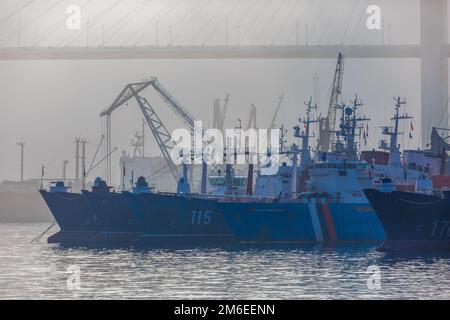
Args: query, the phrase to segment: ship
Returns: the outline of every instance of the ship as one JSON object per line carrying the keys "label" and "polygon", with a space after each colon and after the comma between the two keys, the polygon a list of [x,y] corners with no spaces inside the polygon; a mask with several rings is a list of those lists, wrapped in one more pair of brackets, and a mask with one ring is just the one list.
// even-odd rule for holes
{"label": "ship", "polygon": [[[431,136],[431,146],[429,150],[421,151],[420,155],[412,165],[423,168],[422,179],[417,179],[416,184],[420,184],[424,181],[430,181],[427,177],[431,176],[432,188],[417,188],[414,192],[398,191],[390,178],[385,178],[377,189],[369,188],[364,190],[365,195],[376,212],[387,234],[387,239],[378,250],[383,251],[450,250],[450,232],[449,228],[450,214],[450,206],[449,179],[446,154],[450,146],[438,132],[439,128],[433,128]],[[447,131],[447,129],[439,129]]]}
{"label": "ship", "polygon": [[150,247],[182,247],[186,246],[191,247],[225,246],[238,244],[239,242],[230,228],[223,214],[215,208],[216,201],[208,197],[200,197],[196,195],[168,193],[149,193],[135,194],[124,192],[123,196],[128,200],[133,211],[142,219],[143,233],[141,237],[135,244]]}
{"label": "ship", "polygon": [[[449,198],[437,195],[408,192],[392,190],[391,192],[382,191],[375,189],[365,189],[364,191],[366,196],[375,210],[387,234],[387,239],[378,250],[392,252],[392,251],[443,250],[450,250],[450,231],[449,227],[450,215],[450,203]],[[386,179],[385,183],[390,183],[389,179]]]}
{"label": "ship", "polygon": [[[276,175],[266,173],[266,167],[259,167],[253,189],[253,165],[249,163],[247,177],[235,173],[236,163],[226,163],[224,176],[218,169],[207,178],[207,165],[203,160],[200,192],[192,192],[192,179],[189,175],[189,164],[183,163],[181,177],[171,157],[170,135],[148,100],[135,93],[149,86],[154,87],[168,105],[196,133],[203,133],[194,126],[194,119],[161,85],[156,78],[142,83],[128,85],[110,108],[101,114],[107,115],[130,98],[135,98],[159,146],[170,173],[177,180],[176,192],[162,192],[148,187],[147,181],[142,175],[134,185],[134,172],[125,161],[121,161],[122,181],[122,192],[90,192],[86,191],[76,194],[57,189],[42,193],[57,221],[65,229],[48,240],[64,242],[72,241],[71,237],[64,238],[63,234],[74,235],[79,242],[90,244],[111,244],[159,246],[169,245],[214,246],[255,243],[260,244],[297,243],[381,242],[386,239],[385,231],[377,215],[364,194],[363,189],[369,189],[387,177],[391,178],[395,186],[413,183],[417,190],[427,190],[428,179],[418,179],[424,174],[415,168],[407,168],[402,164],[400,152],[397,142],[398,122],[409,117],[400,115],[399,109],[403,103],[399,97],[396,101],[395,126],[384,133],[391,136],[387,164],[366,161],[359,152],[361,132],[360,123],[370,120],[360,114],[362,103],[357,95],[350,105],[336,103],[341,89],[339,84],[333,84],[333,91],[330,107],[333,111],[326,121],[327,136],[332,144],[321,142],[321,148],[312,155],[310,143],[310,125],[315,122],[324,123],[323,119],[313,119],[312,114],[316,108],[311,97],[307,103],[306,117],[300,120],[304,130],[297,125],[294,129],[294,136],[301,139],[301,149],[294,143],[288,149],[281,145],[281,155],[287,159],[279,166]],[[342,55],[339,56],[334,83],[342,76]],[[70,203],[71,197],[77,200],[77,208],[70,208],[71,213],[62,212]],[[339,125],[337,130],[329,119],[336,119],[339,111]],[[52,203],[52,198],[59,199],[56,204]],[[211,190],[207,192],[207,180]],[[78,233],[66,233],[71,231],[82,231]],[[149,172],[145,167],[141,173]],[[131,186],[125,186],[131,180]]]}
{"label": "ship", "polygon": [[[239,201],[235,199],[223,199],[218,201],[218,206],[235,233],[242,242],[262,244],[314,242],[318,243],[357,242],[379,242],[385,239],[384,230],[363,194],[362,189],[372,184],[367,163],[358,158],[355,139],[358,122],[368,120],[357,113],[361,102],[356,98],[351,106],[342,105],[338,108],[341,110],[340,129],[337,133],[336,145],[333,151],[319,154],[316,162],[312,160],[309,143],[310,124],[315,121],[310,116],[313,108],[311,98],[307,104],[307,117],[301,121],[305,129],[302,133],[299,126],[294,127],[294,135],[303,141],[299,153],[295,144],[286,153],[291,160],[291,166],[283,163],[275,177],[258,174],[255,196],[270,197],[273,192],[280,195],[272,201],[261,199],[247,199]],[[307,183],[308,186],[298,186],[299,182]],[[300,166],[296,165],[300,153]],[[303,189],[308,191],[296,192]]]}
{"label": "ship", "polygon": [[[95,236],[102,228],[103,222],[100,215],[97,215],[93,210],[82,193],[71,192],[70,187],[65,185],[64,181],[57,181],[52,183],[49,190],[42,189],[38,190],[51,212],[60,229],[59,231],[48,238],[48,243],[59,243],[63,240],[69,243],[77,243],[79,238],[89,239]],[[99,178],[94,181],[92,188],[95,193],[106,193],[110,191],[110,187],[107,186],[105,181]]]}

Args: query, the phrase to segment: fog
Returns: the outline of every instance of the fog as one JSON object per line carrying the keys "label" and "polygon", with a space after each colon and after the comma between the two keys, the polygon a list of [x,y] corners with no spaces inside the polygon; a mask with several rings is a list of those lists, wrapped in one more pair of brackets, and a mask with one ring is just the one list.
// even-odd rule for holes
{"label": "fog", "polygon": [[[69,160],[68,173],[73,177],[75,137],[88,138],[88,163],[96,148],[103,130],[99,113],[110,105],[126,84],[157,76],[161,83],[197,118],[203,120],[205,128],[212,125],[213,100],[231,94],[229,110],[226,116],[226,128],[234,128],[237,119],[247,122],[251,102],[257,106],[257,127],[266,127],[271,120],[279,96],[284,93],[285,97],[276,123],[290,129],[305,112],[304,102],[315,93],[313,77],[318,74],[320,111],[325,114],[336,60],[332,59],[210,60],[122,60],[68,61],[0,61],[0,180],[19,179],[20,159],[18,141],[25,141],[25,178],[39,178],[43,163],[48,177],[60,177],[63,159]],[[174,11],[158,23],[162,43],[169,26],[173,25],[173,36],[179,32],[174,45],[200,45],[208,38],[207,46],[225,43],[223,25],[209,38],[207,32],[217,29],[211,19],[216,13],[220,21],[229,16],[229,43],[236,43],[236,21],[240,21],[242,45],[271,44],[275,35],[280,34],[274,45],[296,43],[291,30],[309,1],[286,0],[282,7],[280,1],[269,1],[267,5],[274,8],[261,9],[263,0],[253,1],[212,1],[183,33],[181,23],[177,26],[176,22],[188,8],[189,4],[201,7],[201,0],[182,1]],[[414,148],[420,145],[420,69],[419,59],[347,59],[345,63],[343,98],[347,102],[357,94],[364,100],[363,112],[371,118],[367,148],[375,148],[380,137],[379,126],[388,124],[393,112],[393,96],[407,97],[407,113],[415,118],[413,140],[405,136],[400,139],[401,146]],[[302,25],[310,24],[310,44],[340,43],[344,36],[344,43],[380,43],[381,32],[369,32],[359,20],[367,1],[316,1],[303,19]],[[16,32],[18,21],[22,21],[21,46],[31,45],[45,34],[45,30],[63,16],[65,7],[61,4],[61,10],[39,20],[41,24],[26,23],[46,7],[43,1],[4,21],[18,6],[16,1],[0,1],[0,39],[9,39],[2,46],[17,46],[18,39],[10,36]],[[377,1],[385,13],[384,20],[391,32],[385,34],[384,41],[395,43],[419,43],[419,18],[418,1]],[[95,38],[102,44],[103,30],[111,27],[143,1],[124,1],[104,20],[92,25],[91,33],[72,35],[63,27],[39,41],[38,46],[65,45],[74,37],[73,45],[95,45]],[[119,173],[118,158],[121,150],[131,151],[130,141],[135,131],[142,128],[142,115],[134,101],[118,109],[112,116],[113,145],[119,148],[112,159],[115,182]],[[138,30],[153,11],[142,10],[122,28],[106,37],[109,45],[132,44],[131,39],[140,39],[136,30],[148,39],[137,45],[147,45],[155,38],[151,26]],[[183,125],[150,89],[146,94],[170,131]],[[97,1],[85,10],[93,19],[114,1]],[[147,154],[158,155],[159,150],[147,129]],[[229,15],[219,14],[223,5],[228,5]],[[154,0],[154,7],[166,5],[168,1]],[[298,14],[290,13],[298,1]],[[250,10],[248,18],[240,18],[246,10]],[[350,26],[345,24],[353,10]],[[103,173],[100,167],[92,176]],[[66,5],[83,1],[65,1]],[[270,19],[275,11],[277,20]],[[206,24],[208,28],[200,29]]]}

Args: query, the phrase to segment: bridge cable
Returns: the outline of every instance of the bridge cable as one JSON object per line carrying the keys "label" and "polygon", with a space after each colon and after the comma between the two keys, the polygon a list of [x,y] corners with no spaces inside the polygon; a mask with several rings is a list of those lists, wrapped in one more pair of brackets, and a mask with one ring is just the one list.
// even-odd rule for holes
{"label": "bridge cable", "polygon": [[103,30],[102,34],[98,36],[94,39],[93,43],[100,42],[99,47],[103,46],[108,40],[119,32],[131,19],[135,17],[143,11],[141,10],[153,1],[151,0],[145,0],[139,4],[130,11],[122,15],[118,21],[114,21],[114,25],[106,31]]}
{"label": "bridge cable", "polygon": [[[157,17],[157,16],[171,5],[172,5],[175,0],[171,1],[167,7],[163,7],[142,25],[138,28],[129,36],[127,40],[123,41],[121,44],[121,46],[125,46],[127,42],[137,35],[140,32]],[[133,46],[136,46],[137,42],[136,44]]]}
{"label": "bridge cable", "polygon": [[356,26],[350,43],[353,44],[355,40],[357,32],[361,23],[363,18],[366,11],[368,0],[365,0],[365,1],[362,8],[362,12],[359,18],[358,22]]}
{"label": "bridge cable", "polygon": [[248,15],[251,11],[252,8],[256,6],[259,0],[255,0],[242,14],[237,20],[236,26],[239,27],[242,22]]}
{"label": "bridge cable", "polygon": [[[310,1],[306,7],[305,7],[303,12],[299,18],[298,19],[299,22],[301,22],[310,8],[314,2],[314,0],[310,0]],[[293,30],[293,31],[290,35],[287,40],[286,45],[287,47],[289,44],[289,42],[293,35],[295,35],[297,31],[297,26],[295,23]]]}
{"label": "bridge cable", "polygon": [[294,5],[289,12],[286,18],[282,24],[280,28],[276,34],[271,44],[273,46],[283,30],[292,14],[295,14],[299,5],[301,2],[302,1],[295,0],[294,3]]}
{"label": "bridge cable", "polygon": [[257,0],[251,4],[247,9],[237,20],[239,22],[237,22],[238,24],[242,23],[243,20],[248,16],[251,11],[251,9],[255,7],[259,1],[260,0]]}
{"label": "bridge cable", "polygon": [[254,40],[253,44],[256,45],[258,40],[267,29],[269,25],[271,25],[275,19],[275,18],[284,6],[288,0],[283,0],[277,10],[274,11],[268,22],[269,23],[264,24],[263,28],[262,28],[257,36]]}
{"label": "bridge cable", "polygon": [[[60,25],[64,25],[66,19],[65,17],[59,20],[49,28],[48,29],[46,33],[42,36],[40,36],[32,46],[33,47],[37,46],[40,41],[46,37],[51,33],[57,29]],[[90,4],[93,3],[93,0],[87,0],[80,8],[82,9],[86,7]]]}
{"label": "bridge cable", "polygon": [[249,32],[253,27],[256,22],[260,17],[267,7],[269,3],[272,0],[265,2],[261,8],[261,9],[253,19],[247,29],[245,33],[238,39],[237,44],[240,45],[240,44],[244,38],[248,35]]}
{"label": "bridge cable", "polygon": [[[174,0],[169,6],[165,8],[165,13],[164,10],[160,11],[156,16],[158,16],[158,18],[155,23],[154,25],[156,26],[159,20],[161,20],[164,18],[178,5],[177,0]],[[135,42],[134,47],[138,45],[141,40],[147,35],[144,31],[144,34]],[[148,21],[151,22],[153,21]],[[182,1],[184,0],[180,0]]]}
{"label": "bridge cable", "polygon": [[188,26],[202,11],[203,10],[211,3],[213,2],[209,0],[208,0],[204,7],[202,7],[194,14],[186,25],[177,35],[173,37],[172,42],[178,38],[184,31],[186,31]]}
{"label": "bridge cable", "polygon": [[[192,6],[191,7],[190,9],[185,12],[181,19],[178,19],[174,24],[170,24],[170,29],[171,27],[173,32],[174,28],[187,18],[194,10],[200,7],[201,6],[198,6],[203,4],[203,0],[199,0],[197,3]],[[169,28],[160,38],[160,40],[164,39],[166,36],[170,36],[171,31]],[[168,45],[169,47],[172,43],[173,42],[171,38],[170,37],[168,41]]]}
{"label": "bridge cable", "polygon": [[110,5],[110,6],[103,10],[99,13],[92,19],[88,20],[88,23],[84,25],[83,26],[76,34],[72,35],[70,35],[61,42],[65,42],[68,38],[72,37],[72,40],[69,41],[65,46],[65,47],[69,47],[79,36],[84,34],[83,30],[89,31],[88,28],[92,28],[92,26],[99,22],[102,19],[121,3],[122,3],[123,0],[117,0]]}
{"label": "bridge cable", "polygon": [[[205,40],[202,44],[202,46],[206,46],[205,45],[217,31],[219,29],[223,22],[222,21],[224,20],[219,20],[219,22],[213,30]],[[233,13],[234,9],[236,9],[238,3],[239,5],[240,0],[237,0],[234,4],[226,14],[226,18],[227,17],[231,14],[232,11]]]}
{"label": "bridge cable", "polygon": [[95,44],[99,39],[103,41],[105,43],[115,35],[134,18],[139,14],[143,12],[141,11],[150,4],[154,0],[144,0],[143,2],[138,5],[131,11],[122,17],[122,19],[114,23],[114,26],[105,33],[109,34],[107,33],[111,34],[105,37],[104,38],[104,34],[101,35],[97,37],[94,41]]}
{"label": "bridge cable", "polygon": [[[22,28],[25,28],[32,24],[45,15],[61,4],[64,0],[60,0],[58,1],[42,12],[37,16],[33,19],[22,26]],[[17,35],[15,31],[11,33],[10,34],[10,35],[2,39],[1,43],[0,41],[0,46],[1,46],[7,42]]]}
{"label": "bridge cable", "polygon": [[341,41],[341,45],[343,45],[346,36],[349,29],[350,24],[353,18],[354,12],[355,14],[356,4],[358,0],[354,0],[353,6],[351,11],[350,18],[349,18],[345,29],[344,34]]}
{"label": "bridge cable", "polygon": [[15,10],[14,11],[4,18],[0,19],[0,24],[6,21],[27,7],[32,3],[34,2],[34,0],[30,0],[20,7]]}
{"label": "bridge cable", "polygon": [[326,0],[325,3],[325,4],[321,10],[317,19],[315,19],[315,23],[313,26],[313,27],[307,36],[308,40],[308,43],[310,43],[310,41],[317,28],[318,24],[319,24],[322,17],[326,8],[327,7],[330,0]]}
{"label": "bridge cable", "polygon": [[[324,28],[322,32],[320,38],[319,36],[318,44],[320,44],[330,25],[333,22],[337,15],[338,9],[341,5],[340,0],[337,0],[335,8],[332,10],[332,14],[330,18]],[[354,0],[356,1],[358,0]]]}
{"label": "bridge cable", "polygon": [[186,45],[189,45],[194,42],[195,39],[206,29],[207,29],[210,24],[215,20],[216,20],[220,13],[222,13],[223,10],[228,7],[232,0],[228,0],[224,2],[224,3],[211,17],[206,23],[206,25],[203,25],[200,31],[200,32],[197,33],[186,42]]}

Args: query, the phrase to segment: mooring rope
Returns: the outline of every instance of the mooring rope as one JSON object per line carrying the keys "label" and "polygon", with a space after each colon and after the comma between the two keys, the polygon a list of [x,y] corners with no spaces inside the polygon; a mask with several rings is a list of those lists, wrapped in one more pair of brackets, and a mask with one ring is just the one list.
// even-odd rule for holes
{"label": "mooring rope", "polygon": [[56,220],[54,220],[50,226],[42,233],[32,240],[30,243],[34,243],[38,241],[52,228],[56,225]]}

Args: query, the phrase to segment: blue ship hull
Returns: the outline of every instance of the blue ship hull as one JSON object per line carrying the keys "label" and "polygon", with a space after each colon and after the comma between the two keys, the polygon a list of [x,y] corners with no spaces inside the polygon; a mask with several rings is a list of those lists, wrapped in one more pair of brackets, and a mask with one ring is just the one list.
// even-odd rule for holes
{"label": "blue ship hull", "polygon": [[48,238],[48,243],[59,243],[67,245],[132,245],[139,241],[141,237],[144,224],[138,217],[134,216],[132,211],[125,198],[122,194],[118,193],[96,192],[82,191],[82,194],[72,193],[53,193],[45,191],[40,191],[43,197],[50,209],[61,230]]}
{"label": "blue ship hull", "polygon": [[320,243],[335,242],[382,242],[386,237],[384,230],[375,213],[368,204],[349,204],[335,203],[325,204],[312,202],[308,203],[297,203],[293,202],[279,203],[248,203],[218,202],[217,210],[223,213],[231,229],[242,242],[264,244],[316,242]]}
{"label": "blue ship hull", "polygon": [[143,222],[140,215],[135,215],[128,204],[126,198],[120,193],[100,193],[85,191],[82,192],[90,208],[102,223],[101,231],[105,233],[112,232],[110,233],[119,232],[128,233],[143,232]]}
{"label": "blue ship hull", "polygon": [[[383,242],[386,238],[386,234],[382,225],[378,217],[372,207],[367,203],[358,203],[354,204],[350,203],[331,203],[327,204],[317,204],[319,213],[321,210],[323,219],[322,228],[327,235],[326,239],[330,241],[345,242]],[[331,218],[328,222],[327,217],[328,213],[325,211],[329,211]]]}
{"label": "blue ship hull", "polygon": [[80,239],[90,238],[94,236],[98,233],[101,227],[101,222],[97,220],[93,212],[82,194],[74,193],[56,193],[48,192],[44,190],[40,190],[40,193],[49,208],[59,227],[60,231],[48,238],[48,243],[59,243],[63,241],[76,242]]}
{"label": "blue ship hull", "polygon": [[239,242],[232,232],[223,214],[216,210],[214,200],[184,195],[151,193],[139,194],[124,193],[135,215],[142,217],[144,229],[140,244],[148,246],[217,246],[238,244]]}
{"label": "blue ship hull", "polygon": [[295,203],[266,203],[250,202],[246,203],[230,202],[218,202],[216,205],[218,211],[222,213],[231,229],[238,239],[243,243],[264,244],[274,244],[298,242],[316,242],[313,225],[310,216],[307,204]]}
{"label": "blue ship hull", "polygon": [[427,250],[450,250],[450,200],[436,196],[405,192],[395,191],[387,193],[379,191],[375,189],[365,189],[364,191],[369,201],[375,210],[387,234],[387,239],[379,249],[381,251]]}
{"label": "blue ship hull", "polygon": [[70,244],[89,245],[158,246],[213,246],[234,245],[239,243],[268,245],[273,244],[355,242],[373,242],[385,240],[386,236],[377,216],[368,204],[318,203],[314,201],[306,202],[280,202],[270,203],[257,200],[249,202],[237,202],[187,195],[148,193],[137,194],[127,193],[100,193],[83,191],[83,194],[63,193],[52,193],[41,191],[62,231],[49,238],[49,242],[56,242]]}
{"label": "blue ship hull", "polygon": [[99,222],[95,219],[92,211],[82,194],[74,193],[52,193],[44,190],[40,190],[41,195],[46,203],[59,226],[61,231],[93,231],[98,230],[100,226]]}

